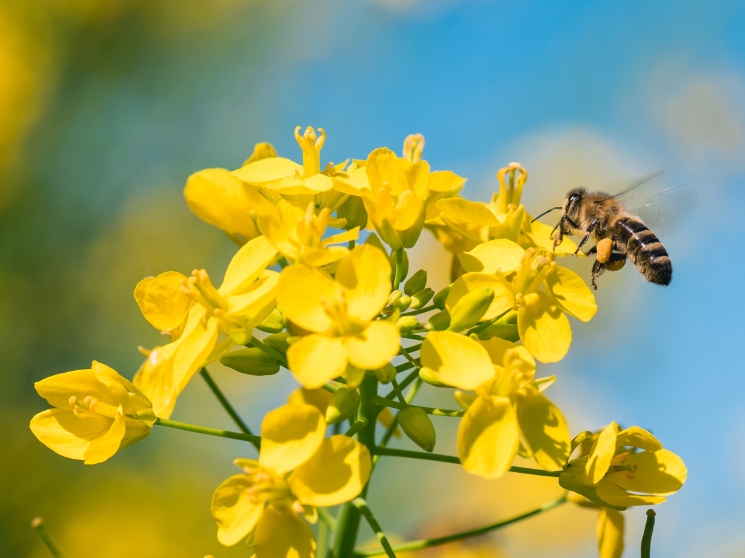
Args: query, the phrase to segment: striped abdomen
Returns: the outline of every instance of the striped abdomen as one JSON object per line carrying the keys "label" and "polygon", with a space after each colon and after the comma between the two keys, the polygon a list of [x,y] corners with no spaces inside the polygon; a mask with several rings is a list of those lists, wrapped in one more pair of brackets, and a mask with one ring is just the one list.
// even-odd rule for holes
{"label": "striped abdomen", "polygon": [[670,283],[672,276],[672,267],[670,258],[665,248],[656,236],[643,222],[636,218],[628,216],[619,218],[614,225],[613,235],[618,249],[626,254],[646,280],[656,284],[666,286]]}

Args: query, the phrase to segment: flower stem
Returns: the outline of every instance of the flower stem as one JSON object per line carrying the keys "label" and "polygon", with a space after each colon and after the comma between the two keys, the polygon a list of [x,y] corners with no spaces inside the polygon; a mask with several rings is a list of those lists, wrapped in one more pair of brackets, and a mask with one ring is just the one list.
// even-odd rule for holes
{"label": "flower stem", "polygon": [[162,418],[157,418],[155,424],[181,430],[214,436],[239,440],[246,441],[251,443],[258,447],[260,446],[261,438],[257,436],[198,426]]}
{"label": "flower stem", "polygon": [[[463,417],[466,411],[460,410],[453,410],[436,408],[419,406],[414,406],[422,409],[425,413],[436,416],[459,417]],[[375,402],[379,405],[395,408],[400,410],[405,409],[407,405],[378,396],[375,398]]]}
{"label": "flower stem", "polygon": [[[406,408],[407,404],[403,394],[398,383],[394,377],[391,382],[402,407],[400,408]],[[376,401],[380,404],[377,400],[382,398],[376,396]]]}
{"label": "flower stem", "polygon": [[405,348],[401,347],[400,350],[400,354],[401,354],[414,366],[418,368],[420,366],[419,365],[416,361],[409,353]]}
{"label": "flower stem", "polygon": [[402,279],[403,269],[403,257],[404,255],[403,248],[396,249],[396,266],[394,279],[393,290],[398,290],[399,286]]}
{"label": "flower stem", "polygon": [[[445,544],[460,540],[485,534],[492,531],[505,527],[536,515],[549,511],[567,502],[566,495],[547,503],[535,509],[509,519],[478,528],[446,536],[436,538],[413,541],[393,547],[393,552],[408,552]],[[364,558],[382,555],[388,551],[377,549],[355,551],[354,558]]]}
{"label": "flower stem", "polygon": [[434,305],[429,305],[431,306],[426,306],[420,309],[416,310],[409,311],[401,314],[401,316],[414,316],[434,310],[440,309],[438,307]]}
{"label": "flower stem", "polygon": [[358,418],[344,434],[344,435],[350,437],[354,435],[362,429],[367,424],[367,420],[364,418]]}
{"label": "flower stem", "polygon": [[[399,422],[399,412],[394,417],[394,418],[382,437],[377,447],[386,447],[397,427]],[[417,377],[417,381],[408,392],[405,397],[406,403],[411,403],[417,394],[423,382],[420,378]],[[380,455],[373,455],[373,471],[380,458]]]}
{"label": "flower stem", "polygon": [[[236,424],[243,433],[254,437],[253,433],[245,423],[221,391],[205,367],[203,367],[200,372],[201,375],[213,393]],[[254,446],[258,449],[258,444],[254,442]]]}
{"label": "flower stem", "polygon": [[268,346],[254,336],[249,342],[250,345],[257,348],[276,359],[286,366],[287,362],[286,356],[280,352]]}
{"label": "flower stem", "polygon": [[[374,448],[373,454],[376,455],[402,457],[455,464],[461,464],[459,457],[439,454],[388,448],[378,446]],[[537,469],[513,466],[508,470],[511,472],[538,476],[555,477],[560,477],[560,471],[546,471],[541,469]]]}
{"label": "flower stem", "polygon": [[59,549],[51,538],[41,517],[35,517],[31,523],[32,527],[37,530],[43,542],[54,558],[65,558],[65,555]]}
{"label": "flower stem", "polygon": [[[404,380],[400,382],[399,386],[400,390],[405,388],[412,382],[419,377],[418,374],[418,369],[416,369],[408,375]],[[395,389],[389,392],[383,399],[391,400],[396,397],[396,393]]]}
{"label": "flower stem", "polygon": [[386,535],[385,534],[369,508],[365,500],[361,498],[356,498],[351,502],[364,516],[370,526],[375,533],[386,555],[390,558],[396,558],[396,555],[391,546]]}
{"label": "flower stem", "polygon": [[645,527],[642,538],[641,547],[641,558],[650,558],[651,554],[651,544],[655,521],[656,512],[650,508],[646,513],[647,517]]}

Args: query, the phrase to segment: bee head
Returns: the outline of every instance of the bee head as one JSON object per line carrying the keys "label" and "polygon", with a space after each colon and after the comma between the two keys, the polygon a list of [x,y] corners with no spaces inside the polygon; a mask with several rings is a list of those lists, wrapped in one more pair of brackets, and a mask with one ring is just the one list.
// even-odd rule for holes
{"label": "bee head", "polygon": [[578,215],[584,197],[587,193],[586,189],[579,187],[580,188],[575,188],[569,191],[566,197],[563,208],[563,214],[574,220]]}

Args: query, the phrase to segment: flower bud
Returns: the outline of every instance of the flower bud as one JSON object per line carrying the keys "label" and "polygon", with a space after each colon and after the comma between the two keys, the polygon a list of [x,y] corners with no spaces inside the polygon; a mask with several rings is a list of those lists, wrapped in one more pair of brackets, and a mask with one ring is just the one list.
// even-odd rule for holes
{"label": "flower bud", "polygon": [[436,331],[441,331],[446,329],[450,326],[451,318],[450,313],[446,310],[442,310],[430,317],[428,322],[426,326],[429,330]]}
{"label": "flower bud", "polygon": [[289,340],[290,336],[288,332],[280,332],[282,333],[273,334],[266,337],[263,341],[267,346],[280,352],[284,354],[286,353],[290,345]]}
{"label": "flower bud", "polygon": [[406,311],[409,307],[411,303],[411,298],[406,295],[399,297],[394,304],[394,308],[402,312]]}
{"label": "flower bud", "polygon": [[368,217],[362,198],[358,196],[350,196],[337,210],[336,214],[338,218],[346,219],[345,229],[349,230],[355,227],[366,228],[368,221]]}
{"label": "flower bud", "polygon": [[434,291],[430,288],[424,288],[411,296],[411,303],[410,308],[414,310],[418,310],[422,308],[427,304],[434,294]]}
{"label": "flower bud", "polygon": [[328,424],[334,424],[342,421],[352,416],[358,407],[360,400],[360,396],[356,389],[345,388],[341,388],[332,395],[325,413],[325,419]]}
{"label": "flower bud", "polygon": [[423,449],[428,452],[432,452],[435,446],[436,440],[435,430],[431,420],[425,412],[420,407],[409,407],[399,412],[399,423],[405,434],[413,441]]}
{"label": "flower bud", "polygon": [[263,376],[276,374],[279,370],[280,366],[276,360],[259,349],[255,348],[244,348],[225,354],[220,359],[220,363],[241,373],[256,376]]}
{"label": "flower bud", "polygon": [[445,304],[450,292],[451,286],[449,285],[444,288],[434,295],[433,302],[434,305],[442,310],[445,309]]}
{"label": "flower bud", "polygon": [[[402,281],[408,274],[409,268],[409,261],[408,256],[405,250],[403,250],[402,267],[401,277]],[[392,283],[395,279],[396,267],[396,252],[394,249],[389,256],[389,262],[391,266],[391,274],[390,279]]]}
{"label": "flower bud", "polygon": [[410,333],[415,329],[421,325],[415,316],[403,316],[396,322],[396,326],[400,332],[405,334]]}
{"label": "flower bud", "polygon": [[380,382],[384,384],[390,383],[396,376],[396,369],[391,363],[387,363],[386,365],[381,368],[374,370],[373,373],[378,380]]}
{"label": "flower bud", "polygon": [[280,333],[284,328],[284,323],[282,315],[276,307],[257,327],[261,331],[269,333]]}
{"label": "flower bud", "polygon": [[393,290],[389,296],[387,305],[392,305],[404,294],[399,290]]}
{"label": "flower bud", "polygon": [[427,279],[427,273],[424,269],[420,269],[409,278],[406,282],[404,286],[404,293],[410,296],[426,287]]}
{"label": "flower bud", "polygon": [[451,322],[448,329],[452,331],[459,332],[471,327],[475,325],[488,309],[494,297],[494,293],[492,289],[485,287],[473,291],[461,298],[451,310]]}

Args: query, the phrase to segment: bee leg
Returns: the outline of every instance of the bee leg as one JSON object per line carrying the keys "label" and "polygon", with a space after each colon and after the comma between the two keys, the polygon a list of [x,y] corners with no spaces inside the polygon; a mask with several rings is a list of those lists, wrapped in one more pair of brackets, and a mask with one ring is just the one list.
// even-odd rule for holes
{"label": "bee leg", "polygon": [[589,256],[597,253],[597,246],[594,246],[587,251],[585,253],[586,256]]}
{"label": "bee leg", "polygon": [[603,274],[605,270],[605,265],[602,263],[596,260],[594,264],[592,269],[591,280],[591,286],[593,290],[597,290],[596,280],[599,276]]}
{"label": "bee leg", "polygon": [[581,248],[589,239],[592,232],[599,221],[599,217],[590,222],[589,226],[587,227],[587,231],[585,235],[578,245],[576,250],[573,255],[576,256]]}

